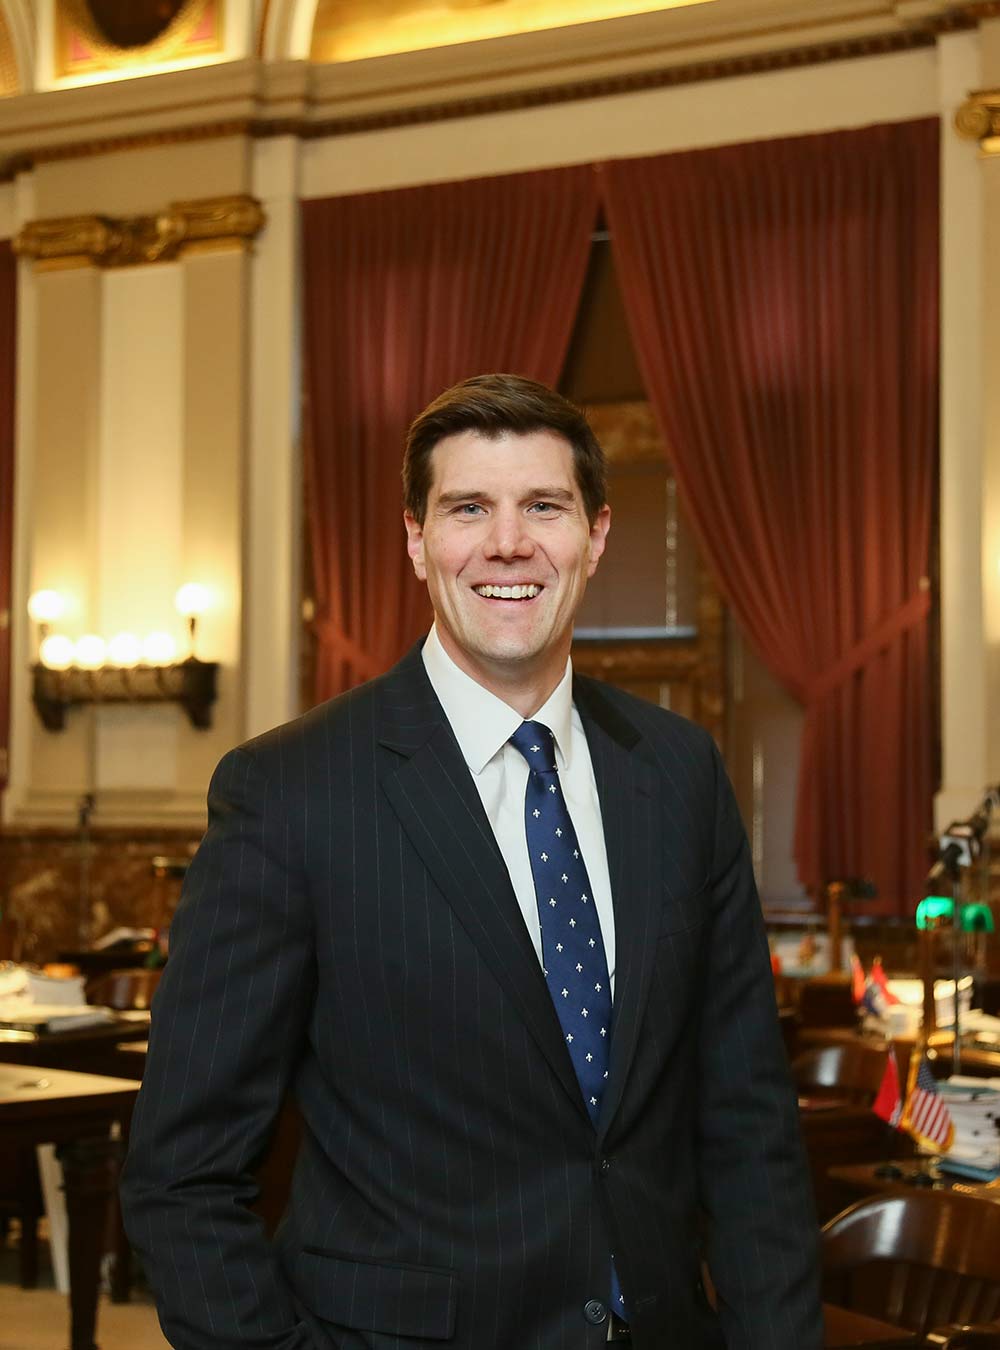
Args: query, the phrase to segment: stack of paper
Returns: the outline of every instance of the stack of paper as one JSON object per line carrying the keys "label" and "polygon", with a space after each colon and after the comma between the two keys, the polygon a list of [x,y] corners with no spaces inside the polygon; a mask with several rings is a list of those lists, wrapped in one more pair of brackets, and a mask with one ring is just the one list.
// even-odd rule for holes
{"label": "stack of paper", "polygon": [[947,1170],[985,1181],[1000,1177],[1000,1080],[955,1076],[940,1084],[940,1094],[951,1115],[954,1126],[954,1141],[948,1152],[941,1160],[940,1165]]}
{"label": "stack of paper", "polygon": [[0,972],[0,1030],[28,1033],[69,1031],[110,1022],[114,1016],[108,1009],[89,1005],[85,1001],[83,977],[56,978],[22,967],[4,964]]}

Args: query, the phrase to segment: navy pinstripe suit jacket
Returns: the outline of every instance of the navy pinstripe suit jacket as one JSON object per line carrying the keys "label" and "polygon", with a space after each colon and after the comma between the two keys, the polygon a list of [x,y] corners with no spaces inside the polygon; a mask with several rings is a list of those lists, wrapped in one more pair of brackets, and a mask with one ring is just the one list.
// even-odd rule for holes
{"label": "navy pinstripe suit jacket", "polygon": [[[287,1350],[452,1345],[477,1350],[598,1350],[606,1333],[583,1316],[589,1299],[606,1299],[614,1251],[638,1349],[818,1350],[822,1342],[816,1274],[816,1229],[777,1019],[767,949],[743,831],[717,750],[702,729],[612,688],[579,678],[573,690],[591,748],[605,829],[616,922],[617,970],[608,1084],[596,1132],[587,1116],[555,1012],[480,799],[415,649],[391,673],[225,756],[209,789],[210,822],[173,925],[170,959],[154,1005],[149,1054],[123,1185],[126,1226],[156,1289],[165,1335],[177,1350],[241,1347]],[[306,1129],[287,1215],[272,1245],[247,1207],[255,1192],[252,1177],[283,1095],[293,1089]],[[718,1314],[709,1309],[698,1276],[704,1254],[719,1295]]]}

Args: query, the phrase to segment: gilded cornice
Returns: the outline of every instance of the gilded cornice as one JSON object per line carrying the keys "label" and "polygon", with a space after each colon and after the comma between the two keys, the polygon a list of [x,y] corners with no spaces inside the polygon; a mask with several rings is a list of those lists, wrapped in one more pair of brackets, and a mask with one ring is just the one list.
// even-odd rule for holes
{"label": "gilded cornice", "polygon": [[[707,24],[714,5],[672,12],[677,15],[706,16],[706,25],[684,28],[661,14],[351,62],[319,65],[299,60],[267,61],[247,59],[77,88],[41,91],[4,100],[4,118],[0,130],[0,181],[45,162],[229,136],[259,138],[280,135],[312,140],[627,94],[906,52],[933,46],[941,35],[970,29],[986,19],[1000,17],[1000,0],[938,5],[938,0],[897,1],[895,14],[889,0],[852,0],[853,19],[844,0],[828,22],[765,24],[749,17],[737,24],[735,0],[726,23],[714,28]],[[791,0],[754,0],[754,11],[795,9]]]}
{"label": "gilded cornice", "polygon": [[983,153],[987,155],[1000,154],[1000,90],[973,91],[957,111],[954,120],[955,131],[964,139],[977,141]]}
{"label": "gilded cornice", "polygon": [[123,218],[83,215],[28,222],[13,241],[14,251],[44,269],[86,266],[106,268],[174,260],[187,251],[214,248],[247,247],[267,221],[261,203],[247,194],[172,203],[162,213]]}

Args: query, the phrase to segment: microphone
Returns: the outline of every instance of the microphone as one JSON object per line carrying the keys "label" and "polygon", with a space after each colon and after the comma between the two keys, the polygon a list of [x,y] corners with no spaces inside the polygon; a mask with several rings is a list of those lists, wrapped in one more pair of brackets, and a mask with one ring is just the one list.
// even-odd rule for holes
{"label": "microphone", "polygon": [[1000,785],[996,785],[985,790],[982,803],[966,821],[953,821],[939,837],[939,858],[927,875],[927,887],[929,891],[939,882],[947,878],[952,881],[958,881],[961,869],[970,867],[980,856],[984,839],[989,829],[991,812],[1000,805]]}
{"label": "microphone", "polygon": [[927,875],[926,886],[928,893],[933,894],[939,883],[946,880],[950,881],[957,880],[959,872],[963,850],[961,843],[956,841],[948,844],[942,848],[939,859],[931,868]]}

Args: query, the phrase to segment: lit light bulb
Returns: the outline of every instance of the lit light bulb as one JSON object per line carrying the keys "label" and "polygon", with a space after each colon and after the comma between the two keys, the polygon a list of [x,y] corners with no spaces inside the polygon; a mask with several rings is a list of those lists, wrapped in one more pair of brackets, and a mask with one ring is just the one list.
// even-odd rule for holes
{"label": "lit light bulb", "polygon": [[165,665],[173,662],[176,654],[176,644],[174,639],[168,632],[154,632],[145,638],[142,645],[143,659],[151,665]]}
{"label": "lit light bulb", "polygon": [[59,592],[49,589],[33,592],[28,601],[28,611],[32,620],[39,624],[49,624],[60,618],[65,611],[65,599]]}
{"label": "lit light bulb", "polygon": [[39,653],[42,664],[48,668],[55,670],[65,670],[72,664],[74,656],[74,644],[68,637],[61,635],[51,635],[43,640],[40,646]]}
{"label": "lit light bulb", "polygon": [[178,612],[185,617],[199,616],[207,610],[210,604],[210,593],[206,587],[198,583],[191,582],[183,585],[177,590],[175,597],[175,605]]}
{"label": "lit light bulb", "polygon": [[103,665],[106,654],[106,644],[103,638],[94,634],[87,634],[78,639],[75,646],[76,662],[85,669],[96,669]]}
{"label": "lit light bulb", "polygon": [[109,641],[107,651],[110,662],[117,667],[127,668],[134,667],[140,659],[142,652],[142,646],[137,636],[127,632],[121,632],[112,637]]}

